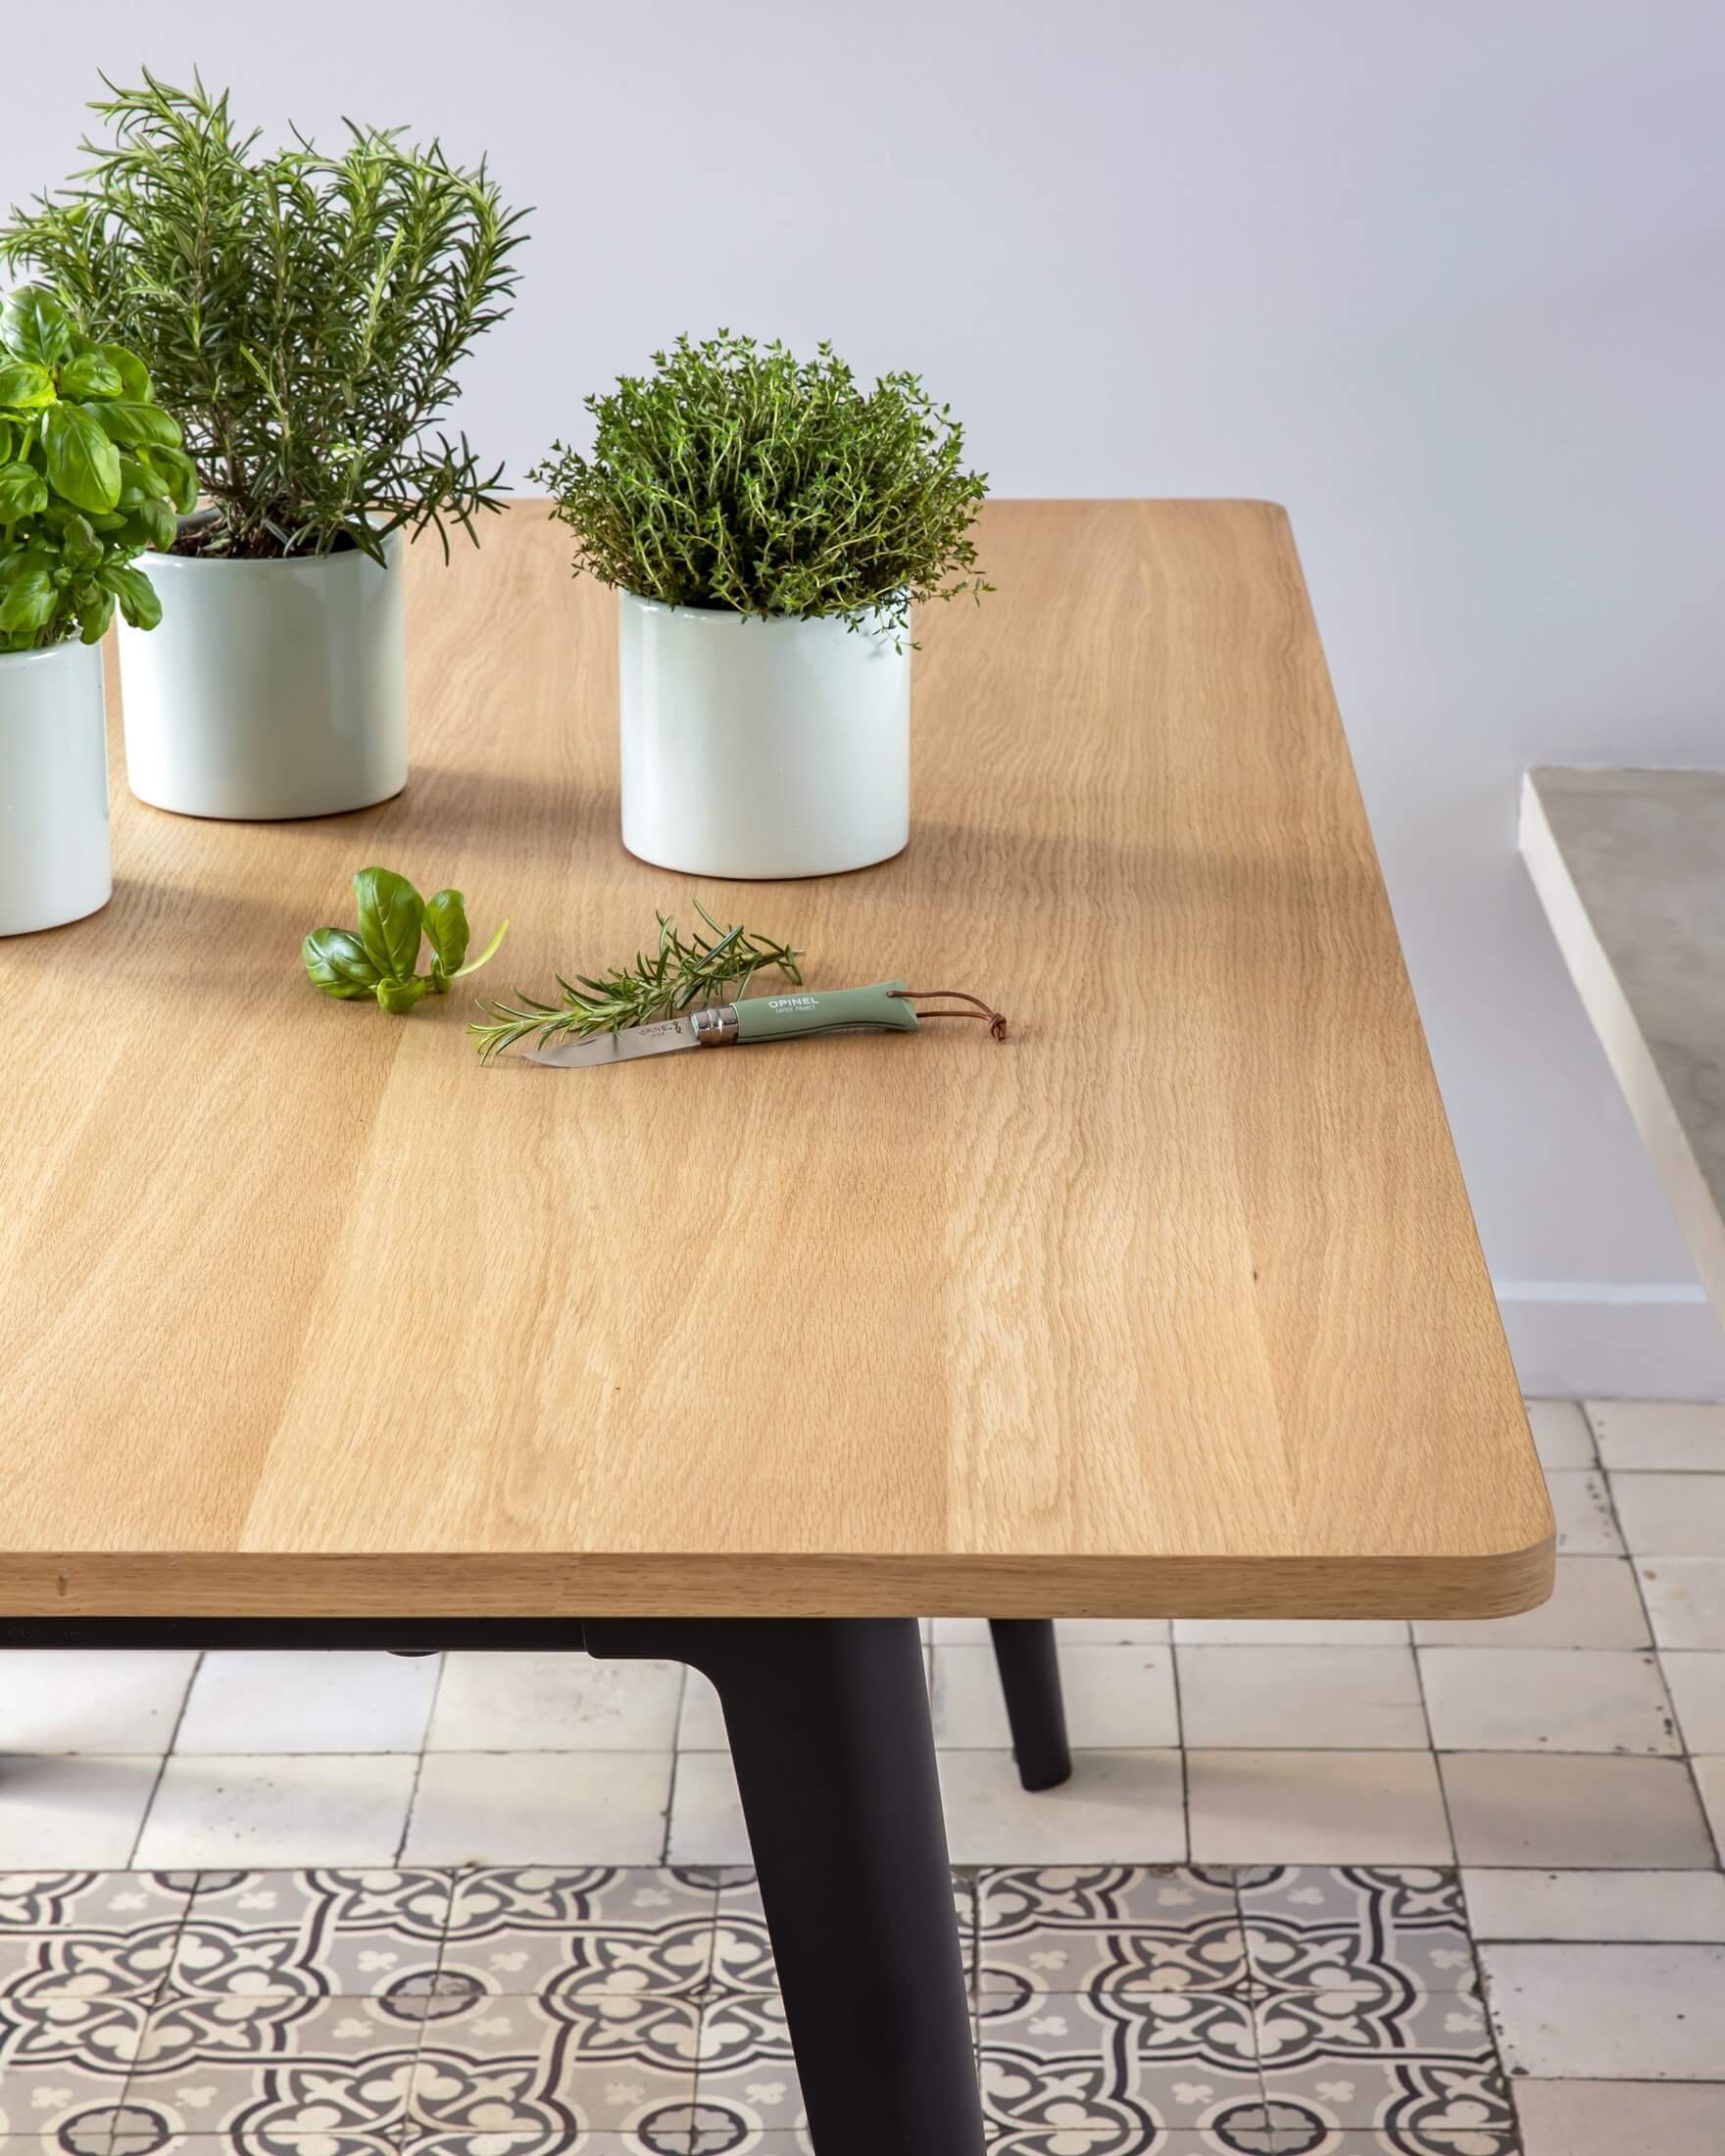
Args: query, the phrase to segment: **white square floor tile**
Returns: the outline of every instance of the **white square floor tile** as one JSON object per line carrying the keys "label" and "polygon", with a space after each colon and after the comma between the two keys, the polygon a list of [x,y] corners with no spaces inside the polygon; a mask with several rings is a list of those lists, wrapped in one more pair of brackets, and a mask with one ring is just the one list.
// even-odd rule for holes
{"label": "white square floor tile", "polygon": [[669,1662],[596,1661],[580,1654],[496,1654],[458,1652],[447,1655],[426,1742],[428,1751],[668,1751],[674,1742],[683,1680],[683,1667]]}
{"label": "white square floor tile", "polygon": [[1725,1560],[1658,1556],[1636,1559],[1636,1567],[1655,1640],[1660,1647],[1725,1650]]}
{"label": "white square floor tile", "polygon": [[140,1838],[136,1860],[139,1869],[172,1870],[222,1866],[295,1867],[324,1864],[378,1865],[392,1862],[406,1817],[418,1761],[409,1755],[312,1755],[260,1757],[208,1755],[169,1758]]}
{"label": "white square floor tile", "polygon": [[1601,1459],[1607,1470],[1666,1470],[1725,1472],[1725,1403],[1589,1401],[1586,1405]]}
{"label": "white square floor tile", "polygon": [[1627,1546],[1638,1556],[1681,1556],[1725,1558],[1725,1475],[1644,1473],[1612,1474],[1611,1491]]}
{"label": "white square floor tile", "polygon": [[1061,1618],[1055,1621],[1057,1642],[1060,1645],[1137,1645],[1167,1644],[1170,1639],[1170,1624],[1166,1618],[1127,1619]]}
{"label": "white square floor tile", "polygon": [[1072,1780],[1058,1788],[1032,1793],[1023,1790],[1009,1752],[948,1751],[938,1756],[951,1860],[956,1864],[1179,1863],[1187,1855],[1180,1754],[1175,1750],[1097,1751],[1076,1755]]}
{"label": "white square floor tile", "polygon": [[1223,1618],[1219,1619],[1176,1619],[1172,1628],[1175,1644],[1258,1646],[1393,1645],[1407,1643],[1409,1629],[1405,1622],[1387,1620],[1269,1620]]}
{"label": "white square floor tile", "polygon": [[1544,1605],[1508,1618],[1452,1621],[1419,1620],[1413,1627],[1414,1640],[1422,1644],[1636,1649],[1651,1643],[1634,1570],[1626,1557],[1561,1557],[1557,1560],[1553,1592]]}
{"label": "white square floor tile", "polygon": [[439,1667],[436,1656],[409,1659],[378,1652],[208,1652],[194,1681],[173,1747],[176,1754],[357,1753],[417,1752],[423,1740]]}
{"label": "white square floor tile", "polygon": [[1704,1868],[1713,1862],[1711,1845],[1686,1761],[1610,1755],[1478,1752],[1446,1754],[1441,1763],[1459,1860],[1465,1866],[1637,1869]]}
{"label": "white square floor tile", "polygon": [[684,1752],[677,1756],[666,1857],[673,1864],[746,1865],[751,1862],[750,1844],[729,1751]]}
{"label": "white square floor tile", "polygon": [[0,1869],[124,1869],[129,1863],[162,1761],[154,1756],[0,1756]]}
{"label": "white square floor tile", "polygon": [[1718,2156],[1725,2147],[1725,2083],[1518,2080],[1511,2085],[1522,2135],[1523,2156]]}
{"label": "white square floor tile", "polygon": [[653,1753],[529,1753],[502,1757],[489,1753],[427,1753],[423,1758],[402,1854],[410,1864],[460,1865],[654,1864],[662,1860],[673,1756],[668,1750]]}
{"label": "white square floor tile", "polygon": [[1670,1650],[1661,1656],[1661,1665],[1675,1708],[1685,1748],[1697,1753],[1725,1753],[1725,1651],[1706,1652]]}
{"label": "white square floor tile", "polygon": [[0,1651],[0,1753],[163,1753],[169,1748],[197,1658],[195,1651],[17,1650]]}
{"label": "white square floor tile", "polygon": [[1725,1939],[1725,1874],[1714,1871],[1482,1870],[1465,1870],[1463,1880],[1471,1929],[1476,1939],[1718,1942]]}
{"label": "white square floor tile", "polygon": [[1490,2010],[1507,2072],[1542,2078],[1591,2078],[1693,2081],[1718,2075],[1722,2061],[1721,2032],[1725,2032],[1725,1945],[1658,1944],[1485,1944],[1480,1951]]}
{"label": "white square floor tile", "polygon": [[1695,1758],[1692,1764],[1696,1784],[1709,1823],[1719,1860],[1725,1863],[1725,1754]]}
{"label": "white square floor tile", "polygon": [[1418,1649],[1434,1743],[1438,1749],[1674,1754],[1680,1750],[1669,1702],[1653,1654],[1586,1649],[1463,1647],[1435,1646]]}
{"label": "white square floor tile", "polygon": [[1581,1405],[1573,1400],[1529,1399],[1524,1402],[1540,1459],[1547,1469],[1590,1468],[1597,1464],[1593,1436]]}
{"label": "white square floor tile", "polygon": [[1182,1727],[1188,1746],[1255,1750],[1283,1746],[1301,1751],[1332,1747],[1361,1751],[1425,1748],[1428,1739],[1413,1655],[1409,1646],[1198,1646],[1177,1645]]}
{"label": "white square floor tile", "polygon": [[[1070,1644],[1058,1649],[1069,1741],[1075,1748],[1149,1749],[1173,1746],[1180,1740],[1170,1647]],[[1010,1749],[1010,1735],[997,1667],[990,1647],[935,1645],[931,1704],[936,1745],[944,1749]]]}
{"label": "white square floor tile", "polygon": [[1621,1555],[1624,1546],[1613,1519],[1603,1476],[1596,1472],[1559,1470],[1548,1472],[1546,1479],[1556,1522],[1557,1550],[1564,1555]]}
{"label": "white square floor tile", "polygon": [[1435,1761],[1429,1752],[1258,1751],[1227,1750],[1188,1753],[1192,1862],[1203,1864],[1447,1864],[1454,1860]]}

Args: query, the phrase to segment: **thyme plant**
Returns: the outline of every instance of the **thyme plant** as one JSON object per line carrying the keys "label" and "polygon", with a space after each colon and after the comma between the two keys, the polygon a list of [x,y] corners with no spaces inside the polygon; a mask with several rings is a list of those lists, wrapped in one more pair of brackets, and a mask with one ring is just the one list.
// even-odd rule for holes
{"label": "thyme plant", "polygon": [[495,508],[502,467],[484,473],[466,439],[431,431],[456,393],[455,370],[476,337],[508,314],[522,214],[506,211],[483,163],[464,171],[438,147],[407,148],[397,131],[354,125],[340,155],[323,155],[304,136],[270,154],[234,126],[226,95],[174,88],[145,72],[143,83],[93,103],[112,139],[81,144],[92,163],[61,194],[41,196],[0,232],[0,255],[36,266],[91,337],[135,349],[153,376],[160,404],[178,420],[216,514],[181,530],[178,550],[252,558],[319,554],[353,545],[378,560],[388,532],[435,527],[447,553],[449,522],[474,536],[474,514]]}
{"label": "thyme plant", "polygon": [[702,343],[680,336],[671,352],[655,354],[653,375],[620,378],[615,390],[584,401],[596,428],[590,456],[560,443],[530,476],[556,497],[555,514],[575,533],[574,571],[665,603],[761,615],[838,615],[859,628],[881,616],[903,634],[912,602],[985,593],[969,529],[987,490],[985,475],[964,469],[962,428],[911,372],[884,374],[868,392],[824,342],[813,361],[800,361],[780,342],[765,345],[723,330]]}

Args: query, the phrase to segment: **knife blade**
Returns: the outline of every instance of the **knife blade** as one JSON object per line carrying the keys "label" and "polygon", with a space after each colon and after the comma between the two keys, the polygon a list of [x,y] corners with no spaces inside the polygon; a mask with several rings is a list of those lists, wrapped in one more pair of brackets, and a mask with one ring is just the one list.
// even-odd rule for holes
{"label": "knife blade", "polygon": [[525,1052],[525,1059],[553,1067],[573,1068],[594,1066],[699,1047],[700,1043],[690,1016],[686,1015],[635,1027],[604,1032],[590,1037]]}

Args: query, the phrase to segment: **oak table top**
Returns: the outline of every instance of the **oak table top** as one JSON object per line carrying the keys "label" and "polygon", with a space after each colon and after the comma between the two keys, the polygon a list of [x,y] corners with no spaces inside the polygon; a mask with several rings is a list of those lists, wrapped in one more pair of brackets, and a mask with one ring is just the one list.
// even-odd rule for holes
{"label": "oak table top", "polygon": [[[852,876],[784,885],[697,884],[628,858],[617,839],[614,597],[567,576],[564,534],[525,504],[445,569],[431,545],[408,558],[412,779],[379,809],[284,826],[184,820],[133,802],[114,732],[115,899],[83,923],[0,945],[6,1141],[1,1154],[0,1610],[9,1615],[1500,1614],[1549,1592],[1552,1521],[1284,514],[1262,503],[995,503],[980,533],[995,597],[926,612],[914,673],[913,837],[900,858]],[[348,875],[371,861],[468,892],[476,936],[515,923],[483,984],[531,990],[627,955],[691,901],[804,948],[810,987],[883,979],[980,991],[1011,1015],[1007,1045],[960,1023],[573,1072],[478,1065],[458,993],[401,1019],[313,994],[297,965],[306,929],[351,919]]]}

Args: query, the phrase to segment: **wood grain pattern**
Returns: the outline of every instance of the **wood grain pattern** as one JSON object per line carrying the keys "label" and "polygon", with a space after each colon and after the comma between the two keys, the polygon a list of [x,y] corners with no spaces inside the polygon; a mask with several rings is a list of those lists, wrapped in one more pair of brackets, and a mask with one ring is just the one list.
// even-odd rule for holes
{"label": "wood grain pattern", "polygon": [[[116,899],[91,921],[0,946],[8,1132],[0,1182],[5,1315],[0,1609],[13,1614],[222,1612],[1496,1614],[1549,1591],[1551,1519],[1283,514],[1267,504],[993,504],[982,533],[997,597],[920,622],[912,846],[878,870],[791,886],[695,885],[624,856],[616,835],[613,599],[567,577],[563,540],[534,506],[517,508],[479,555],[409,558],[414,776],[398,802],[355,815],[273,827],[189,822],[131,801],[115,733]],[[477,933],[512,917],[498,987],[616,958],[690,899],[804,945],[813,987],[894,976],[980,989],[1013,1016],[1009,1046],[965,1026],[677,1057],[593,1073],[480,1067],[463,1039],[460,995],[402,1021],[314,996],[297,972],[303,931],[348,915],[347,875],[371,859],[468,892]]]}

